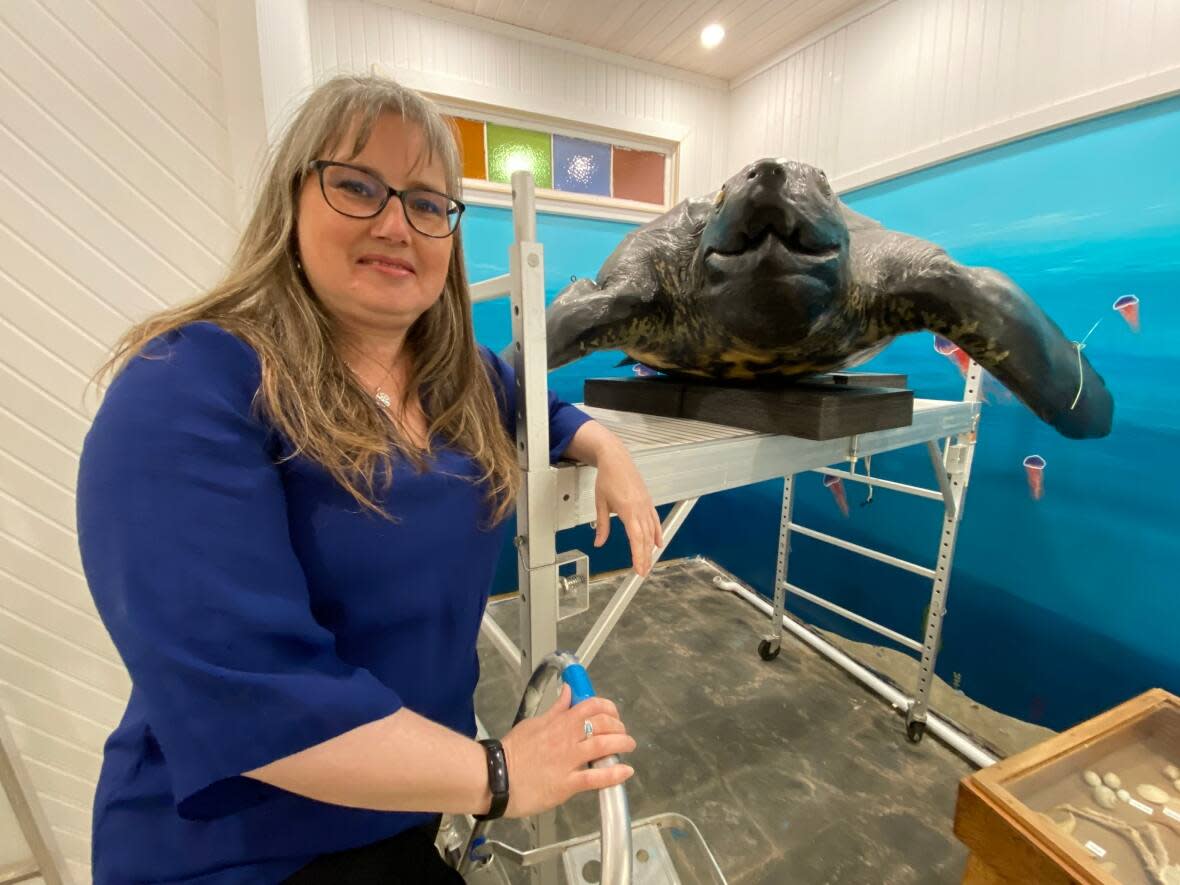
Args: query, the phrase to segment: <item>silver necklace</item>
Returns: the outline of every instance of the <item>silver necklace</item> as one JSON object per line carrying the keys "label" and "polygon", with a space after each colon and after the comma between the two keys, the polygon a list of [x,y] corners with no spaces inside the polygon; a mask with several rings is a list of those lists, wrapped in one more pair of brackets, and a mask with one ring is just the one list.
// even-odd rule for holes
{"label": "silver necklace", "polygon": [[375,388],[373,395],[377,403],[387,410],[390,409],[392,401],[390,394],[385,391],[381,386],[392,373],[392,367],[390,367]]}
{"label": "silver necklace", "polygon": [[[392,372],[394,366],[390,365],[386,370],[382,377],[375,387],[373,394],[375,401],[383,408],[387,410],[391,408],[392,400],[391,396],[382,388],[382,384],[388,379]],[[375,364],[379,365],[376,361],[362,354],[367,359]],[[355,377],[359,377],[355,369],[350,368]]]}

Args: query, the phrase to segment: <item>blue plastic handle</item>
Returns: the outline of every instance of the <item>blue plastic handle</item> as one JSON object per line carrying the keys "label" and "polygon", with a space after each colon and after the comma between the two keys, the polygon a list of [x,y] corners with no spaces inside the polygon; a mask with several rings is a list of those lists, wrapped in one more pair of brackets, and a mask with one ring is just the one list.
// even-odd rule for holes
{"label": "blue plastic handle", "polygon": [[570,686],[572,694],[571,707],[585,700],[597,696],[585,668],[579,664],[572,664],[564,668],[562,675],[564,682]]}

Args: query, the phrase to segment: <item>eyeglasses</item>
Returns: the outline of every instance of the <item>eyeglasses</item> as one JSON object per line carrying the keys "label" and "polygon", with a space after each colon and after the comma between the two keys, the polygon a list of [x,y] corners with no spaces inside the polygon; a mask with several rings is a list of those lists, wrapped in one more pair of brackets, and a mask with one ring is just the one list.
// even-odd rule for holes
{"label": "eyeglasses", "polygon": [[439,192],[420,188],[401,190],[394,189],[371,173],[352,165],[330,161],[316,160],[309,164],[318,174],[322,193],[329,206],[345,216],[356,218],[371,218],[381,213],[394,195],[401,201],[406,219],[412,228],[427,237],[444,238],[452,235],[457,228],[465,207],[463,203]]}

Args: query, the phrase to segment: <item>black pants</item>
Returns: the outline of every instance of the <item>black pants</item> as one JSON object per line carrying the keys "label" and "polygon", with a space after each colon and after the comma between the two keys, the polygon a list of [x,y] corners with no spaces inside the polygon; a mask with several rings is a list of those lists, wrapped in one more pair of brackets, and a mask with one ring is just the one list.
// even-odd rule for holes
{"label": "black pants", "polygon": [[433,844],[442,818],[436,817],[428,824],[413,828],[376,843],[340,852],[320,856],[285,880],[285,885],[413,885],[462,885],[464,879],[442,859]]}

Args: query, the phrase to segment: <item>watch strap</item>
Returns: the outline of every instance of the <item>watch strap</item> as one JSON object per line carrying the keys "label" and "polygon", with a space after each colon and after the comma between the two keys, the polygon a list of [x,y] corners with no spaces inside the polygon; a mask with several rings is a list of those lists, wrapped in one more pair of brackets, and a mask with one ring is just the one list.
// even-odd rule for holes
{"label": "watch strap", "polygon": [[503,815],[507,807],[509,799],[509,783],[506,759],[501,741],[493,739],[486,739],[478,742],[485,747],[487,760],[488,784],[492,796],[491,805],[487,813],[474,815],[475,819],[480,821],[497,819]]}

